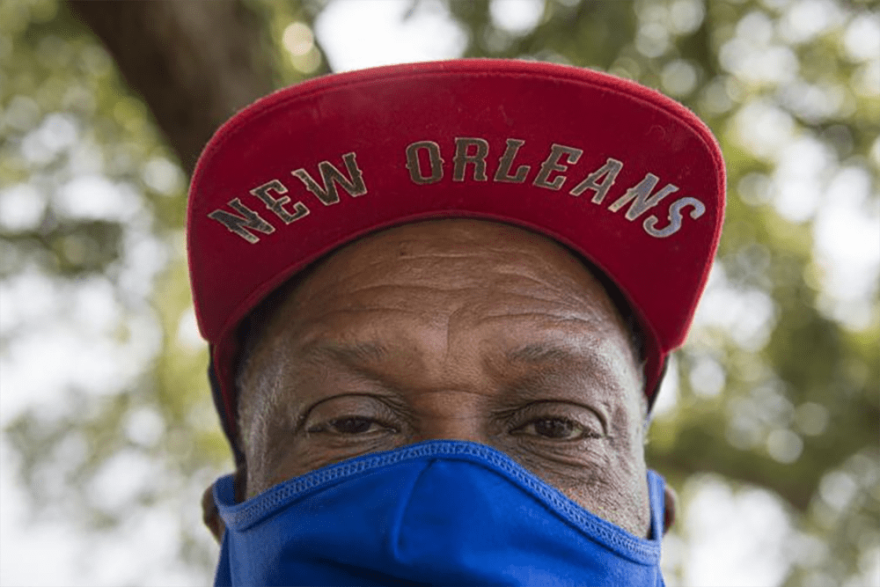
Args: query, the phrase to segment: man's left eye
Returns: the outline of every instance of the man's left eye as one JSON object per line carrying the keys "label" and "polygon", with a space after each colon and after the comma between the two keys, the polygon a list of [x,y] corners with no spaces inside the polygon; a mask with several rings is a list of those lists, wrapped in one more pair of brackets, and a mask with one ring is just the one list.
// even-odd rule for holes
{"label": "man's left eye", "polygon": [[554,440],[574,440],[588,435],[582,426],[570,420],[559,418],[540,418],[528,422],[512,431],[516,434],[537,436]]}

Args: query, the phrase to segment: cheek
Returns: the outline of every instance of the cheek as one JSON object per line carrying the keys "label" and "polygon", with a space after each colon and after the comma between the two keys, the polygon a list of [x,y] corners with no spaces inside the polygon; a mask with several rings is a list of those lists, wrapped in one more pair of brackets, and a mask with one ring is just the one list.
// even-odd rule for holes
{"label": "cheek", "polygon": [[650,510],[647,483],[647,474],[640,426],[632,426],[625,436],[619,436],[615,439],[618,445],[614,460],[611,466],[612,470],[611,481],[615,489],[605,494],[603,506],[608,509],[619,513],[619,518],[615,523],[634,534],[643,537],[647,537],[650,527]]}
{"label": "cheek", "polygon": [[249,499],[289,479],[300,476],[323,465],[325,461],[324,456],[318,451],[303,451],[293,442],[288,443],[276,437],[272,442],[271,446],[261,450],[257,449],[247,454],[248,472],[247,494]]}
{"label": "cheek", "polygon": [[612,489],[613,485],[609,476],[612,459],[603,448],[593,447],[580,450],[575,454],[561,454],[557,456],[536,455],[531,451],[505,451],[515,460],[550,485],[558,489],[571,499],[589,511],[595,511],[595,505],[601,501],[601,496]]}
{"label": "cheek", "polygon": [[641,441],[640,429],[637,425],[627,426],[627,411],[622,407],[613,415],[612,436],[607,441],[586,446],[570,453],[561,453],[552,459],[542,454],[540,459],[530,454],[510,454],[524,466],[532,471],[546,482],[561,490],[565,495],[589,511],[637,536],[647,537],[650,527],[650,515],[643,445]]}
{"label": "cheek", "polygon": [[[637,536],[644,537],[648,535],[650,523],[650,514],[646,476],[643,466],[630,462],[626,459],[615,459],[609,465],[609,470],[604,474],[592,476],[591,483],[573,484],[559,487],[567,496],[589,511]],[[642,474],[632,474],[641,467]]]}

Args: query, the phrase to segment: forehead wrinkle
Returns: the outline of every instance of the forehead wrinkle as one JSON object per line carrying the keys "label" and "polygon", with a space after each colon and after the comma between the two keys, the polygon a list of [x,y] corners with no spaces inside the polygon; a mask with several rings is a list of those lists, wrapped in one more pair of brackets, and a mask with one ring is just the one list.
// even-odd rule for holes
{"label": "forehead wrinkle", "polygon": [[[308,321],[303,324],[304,333],[300,336],[300,340],[307,341],[302,344],[307,345],[322,338],[328,331],[334,331],[333,325],[335,320],[343,319],[354,319],[363,315],[372,319],[372,315],[384,316],[405,314],[424,321],[425,311],[403,309],[390,306],[385,307],[381,306],[364,306],[341,309],[331,309],[320,313],[316,313],[309,317]],[[439,319],[434,315],[428,323],[435,326]],[[382,322],[379,322],[373,329],[381,329]],[[363,326],[355,324],[355,331]]]}
{"label": "forehead wrinkle", "polygon": [[[539,281],[525,278],[542,286],[527,292],[518,291],[516,287],[509,284],[468,284],[455,287],[408,282],[375,284],[343,290],[338,290],[326,298],[325,301],[340,299],[346,301],[347,307],[334,309],[320,314],[313,314],[308,322],[314,322],[332,313],[354,311],[388,311],[419,315],[420,311],[408,309],[396,303],[402,298],[407,300],[415,293],[425,292],[439,296],[452,295],[472,296],[476,294],[483,298],[490,295],[501,295],[511,302],[537,302],[571,310],[574,313],[581,313],[592,316],[597,314],[596,310],[587,307],[579,292],[566,292]],[[451,311],[457,311],[463,304],[474,305],[471,300],[462,300],[447,308]],[[368,298],[359,303],[352,301],[352,295],[363,295]],[[377,298],[388,302],[388,307],[375,302]],[[302,303],[310,301],[306,298]]]}
{"label": "forehead wrinkle", "polygon": [[[416,287],[439,287],[443,289],[456,289],[456,286],[447,286],[433,285],[447,283],[480,284],[484,287],[500,283],[521,282],[530,282],[557,291],[561,289],[559,286],[537,276],[541,272],[522,264],[513,264],[502,266],[495,262],[461,263],[453,266],[437,264],[426,264],[414,263],[409,266],[405,263],[396,261],[385,263],[377,263],[370,269],[362,269],[336,280],[338,284],[366,282],[356,289],[405,285]],[[391,267],[391,271],[377,280],[375,268],[386,264]],[[479,267],[477,276],[465,277],[462,268],[468,268]]]}
{"label": "forehead wrinkle", "polygon": [[[409,265],[414,265],[418,268],[426,264],[433,271],[439,265],[449,265],[451,269],[456,269],[463,261],[484,264],[494,269],[498,269],[497,273],[509,273],[522,277],[522,270],[545,270],[547,264],[546,251],[536,252],[527,248],[518,248],[514,251],[488,248],[480,243],[442,243],[460,249],[465,249],[465,252],[432,252],[420,254],[402,254],[398,256],[381,255],[391,247],[387,246],[377,247],[375,243],[359,248],[354,248],[339,252],[347,257],[364,258],[359,263],[360,269],[349,273],[353,276],[373,275],[375,267],[391,262],[397,268],[410,269]],[[584,265],[573,257],[567,263],[578,268],[586,275],[591,275]],[[379,248],[379,251],[373,252],[372,248]],[[567,276],[565,281],[572,281]]]}
{"label": "forehead wrinkle", "polygon": [[[547,263],[547,249],[554,249],[566,253],[567,263],[573,267],[577,267],[584,276],[592,277],[592,273],[574,253],[556,243],[535,235],[530,235],[538,238],[514,244],[515,250],[477,243],[476,250],[472,237],[466,241],[458,240],[448,240],[443,242],[444,246],[465,250],[461,253],[426,252],[413,254],[408,253],[395,259],[397,264],[405,264],[412,260],[435,259],[473,259],[484,262],[497,269],[496,273],[513,275],[533,279],[522,274],[522,270],[537,268],[545,270]],[[414,239],[399,241],[396,245],[425,245],[419,241]],[[571,276],[563,276],[568,285],[576,285]],[[548,284],[536,279],[539,283]],[[540,251],[534,248],[541,247]],[[369,244],[375,246],[376,242]]]}

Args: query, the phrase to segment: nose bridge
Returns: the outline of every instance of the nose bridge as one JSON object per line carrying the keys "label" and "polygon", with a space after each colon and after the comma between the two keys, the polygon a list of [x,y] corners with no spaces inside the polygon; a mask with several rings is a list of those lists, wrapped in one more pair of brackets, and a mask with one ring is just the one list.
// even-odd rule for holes
{"label": "nose bridge", "polygon": [[486,444],[486,431],[484,397],[476,392],[451,389],[440,389],[428,392],[420,393],[414,404],[417,422],[413,442],[420,442],[430,440],[454,440],[467,441]]}
{"label": "nose bridge", "polygon": [[418,380],[419,388],[412,390],[410,401],[416,416],[416,421],[414,442],[433,440],[458,440],[486,444],[486,404],[492,393],[493,382],[485,371],[481,362],[480,343],[480,329],[475,327],[474,314],[468,303],[459,303],[454,311],[449,314],[442,325],[432,327],[433,352],[426,356]]}

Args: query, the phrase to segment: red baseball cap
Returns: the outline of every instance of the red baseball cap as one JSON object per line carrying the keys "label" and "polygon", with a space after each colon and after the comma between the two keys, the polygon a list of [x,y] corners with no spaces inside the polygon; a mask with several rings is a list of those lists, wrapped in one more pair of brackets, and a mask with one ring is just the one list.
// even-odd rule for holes
{"label": "red baseball cap", "polygon": [[419,220],[455,217],[484,219],[520,226],[560,242],[592,262],[618,285],[630,304],[645,334],[645,392],[652,405],[669,353],[683,343],[714,258],[723,218],[725,175],[720,149],[707,127],[688,109],[659,93],[629,81],[587,69],[537,62],[473,59],[391,66],[320,77],[273,93],[239,112],[216,132],[199,159],[190,188],[187,227],[189,265],[196,315],[201,333],[211,346],[213,394],[226,432],[237,455],[235,369],[239,350],[238,325],[261,300],[314,260],[370,232]]}

